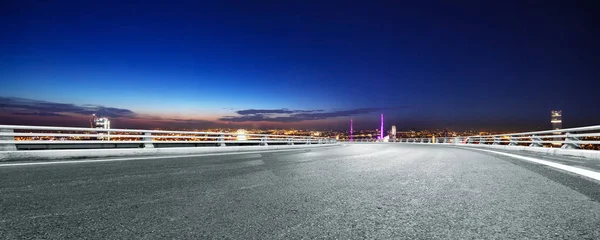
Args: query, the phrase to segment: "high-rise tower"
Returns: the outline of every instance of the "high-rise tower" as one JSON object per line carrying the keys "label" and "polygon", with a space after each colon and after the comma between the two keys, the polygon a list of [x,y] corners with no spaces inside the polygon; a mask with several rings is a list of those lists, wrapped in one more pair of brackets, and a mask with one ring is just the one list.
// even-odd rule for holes
{"label": "high-rise tower", "polygon": [[562,129],[562,110],[552,110],[551,113],[551,119],[552,129],[555,130]]}
{"label": "high-rise tower", "polygon": [[383,130],[384,120],[384,116],[385,115],[381,114],[381,118],[380,133],[380,139],[384,140],[383,139],[384,137],[383,134]]}
{"label": "high-rise tower", "polygon": [[352,143],[353,139],[353,120],[351,117],[350,126],[350,140]]}

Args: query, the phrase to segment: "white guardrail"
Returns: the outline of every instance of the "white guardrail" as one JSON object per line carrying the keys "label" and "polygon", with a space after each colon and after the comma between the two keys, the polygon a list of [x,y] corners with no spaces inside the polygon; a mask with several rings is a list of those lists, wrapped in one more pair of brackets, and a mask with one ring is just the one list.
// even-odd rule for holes
{"label": "white guardrail", "polygon": [[172,146],[182,145],[189,146],[221,146],[260,145],[265,146],[270,144],[279,145],[310,144],[329,144],[336,143],[336,139],[322,137],[300,136],[238,133],[207,132],[153,130],[121,129],[106,129],[62,127],[5,125],[0,125],[0,151],[15,151],[23,149],[57,149],[76,148],[81,149],[101,145],[105,147],[124,147],[153,148],[171,145]]}
{"label": "white guardrail", "polygon": [[[550,147],[568,149],[594,149],[594,146],[600,145],[600,125],[593,126],[553,130],[493,135],[480,135],[470,136],[448,137],[412,138],[400,138],[387,140],[388,142],[409,143],[461,144],[498,145],[535,147]],[[384,142],[380,140],[366,139],[356,139],[352,142]],[[337,140],[341,142],[349,142],[349,140]]]}

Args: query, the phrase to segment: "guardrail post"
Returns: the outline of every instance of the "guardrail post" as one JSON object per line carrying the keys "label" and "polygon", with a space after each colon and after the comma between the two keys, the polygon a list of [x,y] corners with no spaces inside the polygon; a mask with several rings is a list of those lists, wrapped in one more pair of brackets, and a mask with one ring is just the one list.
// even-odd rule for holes
{"label": "guardrail post", "polygon": [[[144,141],[151,141],[153,140],[151,136],[152,136],[152,133],[150,132],[145,132],[144,135],[145,136],[141,139]],[[149,142],[151,143],[145,142],[144,144],[144,148],[154,148],[154,147],[153,143]]]}
{"label": "guardrail post", "polygon": [[540,137],[539,139],[535,134],[531,136],[532,143],[528,146],[533,147],[543,147],[543,145],[539,142],[542,141]]}
{"label": "guardrail post", "polygon": [[460,144],[461,142],[461,138],[459,137],[455,137],[454,140],[454,144]]}
{"label": "guardrail post", "polygon": [[[16,145],[13,143],[9,143],[5,144],[0,144],[0,151],[16,151]],[[0,136],[0,140],[5,141],[15,141],[14,136]],[[9,134],[14,134],[14,130],[12,129],[0,129],[0,133]]]}
{"label": "guardrail post", "polygon": [[468,137],[467,138],[466,144],[472,144],[473,139],[472,141],[473,138],[469,137]]}
{"label": "guardrail post", "polygon": [[306,140],[307,140],[306,144],[309,145],[311,145],[311,137],[307,137]]}
{"label": "guardrail post", "polygon": [[293,138],[288,138],[288,140],[286,141],[288,141],[287,145],[294,145],[293,140]]}
{"label": "guardrail post", "polygon": [[518,141],[517,143],[518,139],[516,137],[510,136],[509,136],[509,146],[518,146]]}
{"label": "guardrail post", "polygon": [[323,144],[322,140],[320,137],[318,140],[318,144]]}
{"label": "guardrail post", "polygon": [[581,140],[576,137],[568,136],[571,134],[569,133],[565,133],[566,135],[563,146],[560,147],[563,149],[579,149],[580,147],[580,145],[574,141],[579,141]]}
{"label": "guardrail post", "polygon": [[443,141],[443,143],[447,143],[448,142],[448,138],[446,136]]}
{"label": "guardrail post", "polygon": [[479,144],[483,144],[482,145],[486,143],[486,141],[485,137],[479,137]]}
{"label": "guardrail post", "polygon": [[223,134],[221,134],[219,140],[220,143],[219,144],[220,147],[224,147],[226,146],[225,139],[225,135]]}
{"label": "guardrail post", "polygon": [[500,140],[501,142],[500,137],[496,136],[495,136],[494,137],[494,141],[492,145],[501,145]]}
{"label": "guardrail post", "polygon": [[421,143],[423,143],[423,139],[421,137],[420,142]]}
{"label": "guardrail post", "polygon": [[267,140],[267,136],[263,136],[261,139],[261,146],[268,146]]}

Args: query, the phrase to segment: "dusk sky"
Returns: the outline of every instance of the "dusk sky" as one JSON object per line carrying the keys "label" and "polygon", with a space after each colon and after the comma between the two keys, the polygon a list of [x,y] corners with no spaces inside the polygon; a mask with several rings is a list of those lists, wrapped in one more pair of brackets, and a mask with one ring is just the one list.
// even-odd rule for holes
{"label": "dusk sky", "polygon": [[600,92],[600,28],[593,1],[237,1],[19,1],[1,2],[0,75],[0,124],[87,126],[91,113],[109,117],[116,128],[190,128],[233,127],[344,129],[354,117],[355,129],[377,129],[380,112],[386,115],[386,130],[394,123],[399,129],[450,128],[458,130],[470,128],[508,131],[550,129],[550,109],[563,109],[563,127],[574,127],[600,124],[600,111],[598,96]]}

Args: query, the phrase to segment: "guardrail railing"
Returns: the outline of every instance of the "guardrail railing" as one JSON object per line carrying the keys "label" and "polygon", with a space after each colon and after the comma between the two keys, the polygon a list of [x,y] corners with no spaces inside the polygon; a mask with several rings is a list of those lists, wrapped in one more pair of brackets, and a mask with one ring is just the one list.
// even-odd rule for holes
{"label": "guardrail railing", "polygon": [[[497,145],[522,146],[535,147],[560,147],[564,149],[598,149],[600,142],[600,125],[594,126],[551,130],[491,135],[480,135],[452,137],[406,138],[390,139],[386,142],[411,143],[427,143],[450,144],[474,144]],[[382,140],[370,139],[359,139],[351,142],[384,142]],[[350,142],[349,140],[337,140],[340,142]]]}
{"label": "guardrail railing", "polygon": [[513,146],[524,145],[532,147],[538,147],[559,146],[566,149],[579,149],[586,145],[600,145],[600,125],[594,126],[572,128],[555,130],[551,130],[530,132],[495,135],[485,135],[469,136],[467,141],[470,143],[484,144],[501,145],[509,145]]}
{"label": "guardrail railing", "polygon": [[88,146],[112,144],[116,147],[123,146],[151,148],[169,145],[186,144],[191,144],[198,146],[256,145],[283,144],[291,145],[298,144],[328,144],[335,143],[337,139],[322,137],[281,135],[236,133],[214,132],[178,131],[154,130],[122,129],[107,129],[87,128],[32,126],[8,125],[0,125],[0,151],[14,151],[25,148],[30,149],[34,147],[46,149],[51,149],[59,145],[62,149],[71,147],[76,148],[84,148]]}

